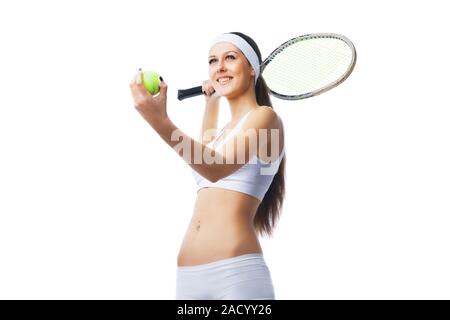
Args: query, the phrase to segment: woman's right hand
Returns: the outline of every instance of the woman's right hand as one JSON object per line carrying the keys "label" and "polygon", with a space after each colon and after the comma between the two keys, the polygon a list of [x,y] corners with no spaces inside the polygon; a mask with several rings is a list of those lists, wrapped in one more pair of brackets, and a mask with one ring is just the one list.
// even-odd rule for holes
{"label": "woman's right hand", "polygon": [[210,79],[203,81],[202,88],[202,92],[204,93],[205,97],[205,101],[208,105],[211,104],[215,104],[219,102],[220,96],[214,89],[212,80],[208,80]]}

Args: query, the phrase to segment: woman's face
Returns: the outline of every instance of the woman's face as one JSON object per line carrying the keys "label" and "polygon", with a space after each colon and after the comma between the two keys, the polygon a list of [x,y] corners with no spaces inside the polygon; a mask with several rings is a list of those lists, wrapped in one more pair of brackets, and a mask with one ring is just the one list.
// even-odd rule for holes
{"label": "woman's face", "polygon": [[249,86],[254,84],[254,80],[255,72],[248,62],[246,58],[238,48],[232,44],[227,42],[219,42],[210,49],[208,60],[209,66],[209,76],[213,83],[213,86],[216,92],[220,95],[228,98],[232,98],[240,95],[248,90]]}

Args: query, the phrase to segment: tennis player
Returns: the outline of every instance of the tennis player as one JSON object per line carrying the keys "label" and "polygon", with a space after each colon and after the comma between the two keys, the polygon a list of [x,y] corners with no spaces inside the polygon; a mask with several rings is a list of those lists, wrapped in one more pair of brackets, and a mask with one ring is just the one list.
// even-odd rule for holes
{"label": "tennis player", "polygon": [[[142,83],[141,70],[133,79],[130,85],[136,109],[168,145],[172,147],[190,166],[197,185],[197,196],[192,217],[180,248],[177,260],[176,285],[176,299],[275,299],[273,282],[258,237],[266,235],[271,236],[280,215],[285,193],[285,163],[284,132],[281,119],[274,110],[269,95],[269,90],[261,74],[262,57],[259,48],[253,39],[243,33],[233,32],[218,35],[211,44],[208,57],[209,79],[203,82],[202,88],[205,98],[205,106],[199,142],[192,139],[173,124],[166,112],[167,85],[161,77],[160,93],[154,97],[148,93]],[[217,135],[217,128],[219,109],[219,99],[225,97],[230,108],[231,119]],[[196,151],[201,150],[201,161],[194,161]],[[205,154],[209,156],[218,161],[205,161]],[[185,148],[179,148],[181,139]]]}

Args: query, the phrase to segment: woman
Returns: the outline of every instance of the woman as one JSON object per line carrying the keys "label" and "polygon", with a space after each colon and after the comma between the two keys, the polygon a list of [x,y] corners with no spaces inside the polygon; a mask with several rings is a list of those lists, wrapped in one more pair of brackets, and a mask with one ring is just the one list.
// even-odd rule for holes
{"label": "woman", "polygon": [[[234,32],[219,35],[212,43],[209,54],[209,79],[203,83],[202,88],[206,103],[200,140],[196,141],[178,129],[167,116],[166,107],[167,86],[161,77],[160,94],[154,97],[143,88],[140,71],[130,85],[137,109],[166,143],[176,150],[190,166],[198,187],[197,197],[192,218],[179,252],[177,264],[176,299],[276,299],[269,269],[266,265],[257,235],[271,234],[279,216],[284,197],[284,134],[281,121],[273,109],[265,82],[261,75],[260,65],[262,61],[260,50],[254,41],[245,34]],[[231,121],[216,136],[220,97],[225,97],[230,105]],[[196,151],[201,151],[202,161],[193,161]],[[180,136],[186,148],[178,148]],[[208,155],[219,161],[207,161],[204,155]],[[172,139],[175,132],[178,139]]]}

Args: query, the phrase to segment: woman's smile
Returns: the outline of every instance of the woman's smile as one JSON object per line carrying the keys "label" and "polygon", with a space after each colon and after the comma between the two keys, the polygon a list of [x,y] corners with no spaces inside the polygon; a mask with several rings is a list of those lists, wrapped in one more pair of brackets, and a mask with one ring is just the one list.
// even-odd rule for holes
{"label": "woman's smile", "polygon": [[233,78],[228,76],[223,76],[225,77],[219,77],[217,81],[220,83],[218,84],[224,85],[228,84]]}

